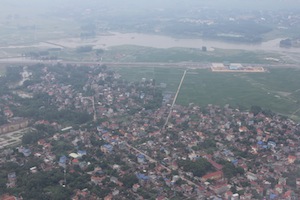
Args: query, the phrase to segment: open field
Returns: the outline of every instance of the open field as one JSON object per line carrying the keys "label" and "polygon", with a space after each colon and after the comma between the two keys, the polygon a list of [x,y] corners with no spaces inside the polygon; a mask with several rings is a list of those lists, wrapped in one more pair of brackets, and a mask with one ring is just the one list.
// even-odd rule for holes
{"label": "open field", "polygon": [[14,132],[10,132],[5,134],[0,135],[0,149],[2,149],[8,147],[14,146],[20,143],[21,143],[22,138],[23,134],[30,130],[29,128],[25,128]]}
{"label": "open field", "polygon": [[5,75],[6,71],[6,67],[2,65],[0,65],[0,76],[1,76]]}
{"label": "open field", "polygon": [[[200,49],[190,48],[170,48],[164,49],[147,47],[137,46],[126,45],[122,46],[110,47],[101,54],[97,56],[96,54],[96,50],[84,53],[79,53],[73,48],[65,48],[58,52],[50,52],[49,56],[57,56],[59,60],[80,61],[96,61],[102,59],[103,62],[167,62],[171,63],[178,62],[200,62],[204,63],[209,62],[222,62],[227,61],[233,63],[265,64],[280,63],[288,63],[293,64],[295,61],[286,56],[285,57],[278,53],[271,52],[238,50],[214,49],[205,52]],[[0,52],[0,58],[14,57],[22,55],[24,53],[45,51],[51,47],[55,47],[41,42],[40,46],[19,46],[8,48],[1,47]],[[278,63],[271,60],[267,60],[266,58],[278,58]]]}
{"label": "open field", "polygon": [[184,61],[203,62],[224,62],[222,61],[245,63],[272,63],[264,58],[273,57],[278,58],[282,61],[279,53],[260,51],[235,50],[223,49],[213,49],[209,51],[203,51],[199,48],[170,48],[166,49],[146,47],[125,45],[126,46],[120,46],[112,47],[107,50],[103,56],[103,60],[106,61],[116,60],[121,61],[152,62],[180,62]]}
{"label": "open field", "polygon": [[[188,105],[190,103],[194,103],[200,105],[214,104],[219,105],[229,104],[233,106],[240,106],[246,108],[250,108],[254,104],[281,114],[289,116],[296,120],[300,120],[300,111],[295,113],[300,107],[300,70],[296,69],[269,69],[270,73],[257,73],[253,74],[245,73],[214,73],[207,69],[197,69],[193,70],[188,70],[180,92],[177,101],[178,104]],[[163,90],[175,93],[184,69],[160,68],[149,67],[145,68],[138,68],[115,68],[124,78],[131,81],[138,80],[142,78],[154,78],[157,84],[162,83],[166,83],[167,87]]]}

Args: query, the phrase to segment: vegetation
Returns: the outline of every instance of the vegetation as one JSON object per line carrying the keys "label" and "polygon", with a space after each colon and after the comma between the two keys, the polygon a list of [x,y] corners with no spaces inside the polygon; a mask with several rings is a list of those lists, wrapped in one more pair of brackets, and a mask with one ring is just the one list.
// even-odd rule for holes
{"label": "vegetation", "polygon": [[93,47],[88,45],[86,46],[81,46],[76,49],[77,54],[78,53],[82,53],[91,52],[93,49]]}
{"label": "vegetation", "polygon": [[166,49],[158,48],[144,47],[129,45],[124,45],[122,46],[118,46],[112,47],[103,54],[102,53],[102,57],[104,61],[142,62],[184,62],[220,62],[227,61],[231,62],[254,63],[267,63],[270,62],[264,59],[267,57],[281,57],[275,53],[268,53],[260,51],[235,50],[221,49],[216,48],[213,50],[203,51],[201,46],[198,48],[170,48]]}
{"label": "vegetation", "polygon": [[200,177],[204,175],[208,172],[212,170],[213,170],[213,166],[205,159],[204,158],[200,158],[195,161],[187,160],[180,160],[178,161],[178,165],[181,167],[183,167],[184,171],[188,172],[192,172],[194,176],[196,176]]}
{"label": "vegetation", "polygon": [[[253,106],[258,106],[265,111],[270,110],[281,114],[290,116],[296,120],[300,120],[300,112],[294,112],[300,108],[300,92],[299,88],[300,82],[300,74],[298,69],[270,69],[270,73],[257,73],[253,74],[247,73],[214,73],[209,70],[189,70],[184,81],[176,103],[186,105],[193,103],[204,106],[208,104],[223,105],[229,104],[233,106],[249,109]],[[148,78],[154,78],[157,84],[166,83],[166,88],[163,88],[164,92],[168,91],[175,92],[178,86],[183,70],[176,68],[144,68],[119,68],[115,69],[127,80],[139,80],[143,77]]]}
{"label": "vegetation", "polygon": [[206,38],[213,39],[217,39],[225,41],[233,42],[256,43],[262,41],[262,35],[271,31],[272,31],[272,28],[265,25],[259,24],[250,20],[238,21],[228,21],[222,20],[221,23],[214,24],[209,26],[205,24],[198,24],[186,23],[182,22],[182,23],[177,22],[171,23],[162,30],[166,33],[177,36],[197,36],[201,35]]}
{"label": "vegetation", "polygon": [[222,170],[224,174],[224,177],[228,179],[232,179],[230,178],[234,177],[239,174],[239,175],[243,175],[245,173],[243,168],[234,166],[232,163],[227,161],[222,160],[218,162],[223,165],[223,169]]}
{"label": "vegetation", "polygon": [[56,121],[60,121],[64,124],[82,124],[87,122],[91,120],[91,116],[87,113],[68,109],[57,111],[57,108],[53,105],[49,105],[50,100],[48,95],[44,94],[36,94],[33,98],[29,99],[19,99],[19,102],[21,102],[23,106],[22,107],[18,107],[16,106],[12,107],[13,112],[18,116],[23,117],[32,118],[36,120],[45,119],[43,120]]}
{"label": "vegetation", "polygon": [[138,183],[138,179],[137,179],[136,175],[132,174],[133,175],[127,174],[129,175],[125,175],[122,179],[121,181],[123,182],[126,188],[131,189],[134,184]]}
{"label": "vegetation", "polygon": [[30,144],[34,144],[40,139],[45,138],[51,136],[55,133],[55,129],[51,126],[40,124],[42,125],[37,125],[35,126],[35,130],[32,130],[26,133],[22,136],[22,144],[26,145]]}

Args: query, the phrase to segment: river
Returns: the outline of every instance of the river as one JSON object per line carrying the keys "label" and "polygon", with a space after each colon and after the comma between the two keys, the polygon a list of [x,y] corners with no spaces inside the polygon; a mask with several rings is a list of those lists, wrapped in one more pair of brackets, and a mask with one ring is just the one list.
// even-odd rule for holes
{"label": "river", "polygon": [[112,46],[127,45],[133,45],[150,47],[157,48],[170,48],[174,47],[195,48],[202,48],[202,46],[206,46],[209,49],[217,48],[224,49],[236,49],[253,51],[257,50],[268,51],[291,52],[300,53],[300,48],[280,48],[279,43],[282,38],[280,38],[264,42],[260,44],[248,44],[232,43],[213,40],[195,39],[179,39],[167,36],[149,34],[131,33],[122,33],[114,32],[108,35],[98,36],[95,38],[86,40],[82,40],[79,38],[73,38],[49,41],[66,47],[75,48],[82,45],[94,45],[95,48],[107,48]]}
{"label": "river", "polygon": [[224,49],[234,49],[254,51],[260,50],[263,51],[286,52],[300,53],[300,48],[280,48],[279,43],[282,38],[278,38],[273,40],[266,41],[259,44],[246,44],[225,42],[213,40],[199,39],[181,39],[175,38],[168,36],[150,34],[130,33],[123,33],[113,32],[109,34],[97,36],[96,38],[83,40],[79,38],[68,38],[46,41],[50,43],[42,42],[33,45],[13,46],[0,47],[1,48],[14,48],[37,47],[41,47],[52,48],[56,46],[52,44],[56,44],[68,48],[75,48],[79,46],[92,45],[96,48],[103,48],[105,49],[114,46],[127,45],[146,46],[144,47],[163,48],[182,47],[187,48],[202,48],[202,46],[206,46],[208,50],[217,48]]}

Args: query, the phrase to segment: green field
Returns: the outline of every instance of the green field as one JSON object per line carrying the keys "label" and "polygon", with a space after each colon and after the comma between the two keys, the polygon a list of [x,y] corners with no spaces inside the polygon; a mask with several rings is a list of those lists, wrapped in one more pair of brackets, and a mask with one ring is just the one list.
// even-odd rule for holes
{"label": "green field", "polygon": [[[190,103],[194,103],[203,106],[209,104],[222,105],[229,104],[233,106],[239,106],[249,108],[254,104],[281,114],[289,116],[296,120],[300,120],[300,111],[295,113],[300,107],[300,70],[294,69],[272,69],[267,73],[257,73],[253,74],[249,73],[214,73],[209,70],[199,69],[197,70],[189,70],[186,76],[177,100],[177,104],[187,105]],[[163,90],[168,91],[175,92],[177,88],[184,70],[176,68],[161,68],[150,67],[146,68],[115,68],[126,80],[134,81],[141,80],[141,78],[154,78],[157,84],[162,83],[166,83],[167,87]]]}
{"label": "green field", "polygon": [[1,66],[0,64],[0,76],[1,76],[5,75],[6,71],[6,67],[5,66]]}
{"label": "green field", "polygon": [[[153,63],[162,62],[166,63],[187,62],[199,62],[203,63],[218,62],[222,62],[227,61],[233,63],[242,63],[265,64],[270,64],[274,63],[265,59],[266,58],[278,58],[280,63],[293,63],[293,62],[276,53],[271,53],[260,51],[231,50],[219,49],[215,49],[212,51],[205,52],[200,49],[186,48],[172,48],[164,49],[147,47],[137,46],[126,45],[122,46],[118,46],[112,47],[106,50],[101,55],[96,55],[96,50],[79,54],[76,49],[70,48],[63,49],[62,51],[56,52],[49,52],[49,56],[56,56],[58,59],[72,61],[96,61],[102,59],[103,62],[148,62]],[[19,48],[2,48],[0,52],[0,58],[14,57],[19,56],[25,53],[34,52],[47,51],[46,47],[43,48],[30,46]]]}
{"label": "green field", "polygon": [[200,46],[198,49],[192,48],[172,48],[166,49],[145,47],[128,45],[118,46],[109,48],[103,55],[103,60],[106,61],[142,62],[190,62],[188,61],[197,62],[220,62],[227,61],[231,62],[248,63],[271,63],[264,58],[270,57],[279,58],[282,62],[280,54],[261,51],[232,50],[224,49],[215,49],[212,51],[202,51]]}

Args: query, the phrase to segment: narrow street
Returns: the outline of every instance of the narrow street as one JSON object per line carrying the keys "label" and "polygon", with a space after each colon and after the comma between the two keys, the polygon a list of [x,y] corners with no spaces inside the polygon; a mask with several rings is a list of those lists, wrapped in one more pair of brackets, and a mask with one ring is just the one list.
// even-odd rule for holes
{"label": "narrow street", "polygon": [[173,108],[175,104],[179,93],[183,82],[185,78],[187,71],[188,70],[185,70],[182,77],[179,85],[173,100],[172,104],[170,108],[170,111],[168,115],[165,123],[162,128],[162,131],[164,131],[168,123],[170,117],[172,113]]}
{"label": "narrow street", "polygon": [[[146,154],[136,148],[131,145],[130,146],[127,142],[126,145],[126,146],[131,149],[135,151],[140,154],[144,155],[150,162],[160,164],[162,168],[163,168],[169,171],[169,172],[173,170],[161,164],[160,163],[160,162],[152,158]],[[190,185],[192,185],[196,187],[197,187],[200,186],[195,183],[187,179],[183,176],[181,174],[180,178],[185,181]]]}

